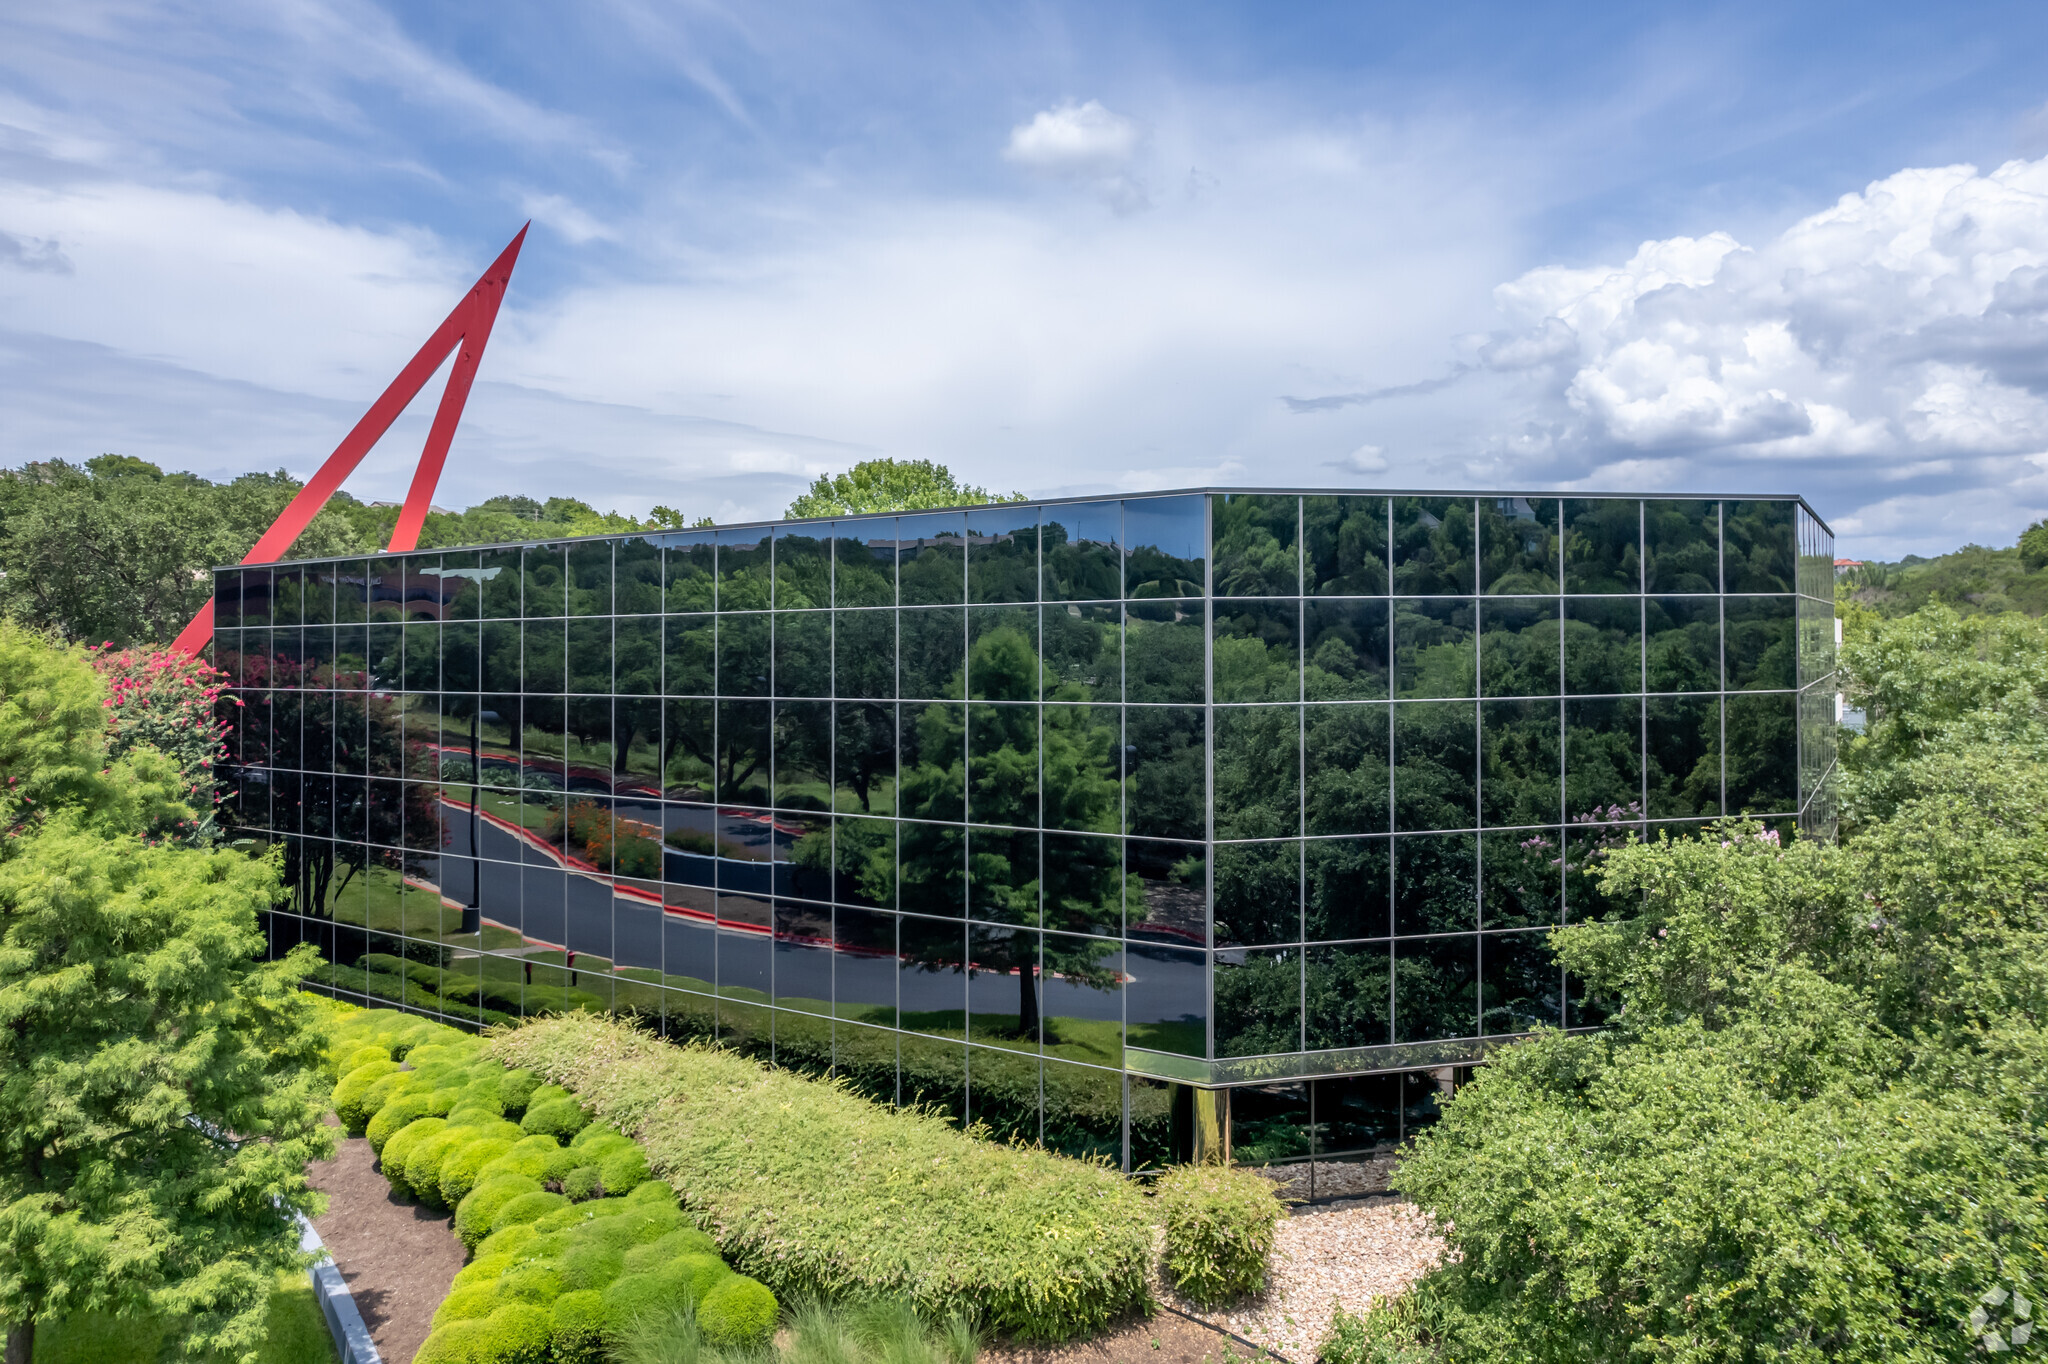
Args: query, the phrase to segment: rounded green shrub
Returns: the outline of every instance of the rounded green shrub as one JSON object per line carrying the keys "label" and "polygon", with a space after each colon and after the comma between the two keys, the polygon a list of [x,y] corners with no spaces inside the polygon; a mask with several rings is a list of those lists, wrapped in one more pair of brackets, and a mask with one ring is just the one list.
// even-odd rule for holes
{"label": "rounded green shrub", "polygon": [[574,1234],[580,1238],[604,1243],[623,1250],[657,1241],[684,1225],[684,1220],[678,1209],[628,1205],[624,1213],[599,1220],[578,1228]]}
{"label": "rounded green shrub", "polygon": [[541,1190],[540,1182],[530,1177],[517,1174],[499,1174],[480,1182],[458,1203],[454,1221],[455,1230],[466,1246],[475,1251],[483,1240],[491,1234],[493,1218],[501,1208],[515,1198]]}
{"label": "rounded green shrub", "polygon": [[408,1124],[422,1117],[428,1116],[429,1096],[425,1093],[405,1092],[388,1099],[366,1123],[365,1133],[374,1152],[381,1156],[391,1137]]}
{"label": "rounded green shrub", "polygon": [[561,1086],[550,1083],[543,1083],[536,1088],[528,1098],[527,1105],[529,1110],[546,1103],[572,1099],[570,1092]]}
{"label": "rounded green shrub", "polygon": [[488,1315],[498,1303],[498,1281],[493,1279],[472,1282],[451,1290],[434,1314],[431,1325],[438,1327],[448,1322],[480,1318]]}
{"label": "rounded green shrub", "polygon": [[425,1138],[412,1146],[405,1160],[406,1183],[417,1200],[430,1207],[443,1207],[439,1185],[440,1166],[448,1155],[480,1135],[477,1128],[450,1123],[439,1132]]}
{"label": "rounded green shrub", "polygon": [[567,1232],[549,1233],[536,1233],[535,1237],[520,1250],[518,1258],[524,1259],[556,1261],[572,1247],[573,1239]]}
{"label": "rounded green shrub", "polygon": [[615,1151],[603,1157],[600,1165],[602,1187],[607,1195],[627,1195],[649,1179],[651,1173],[644,1150],[635,1142]]}
{"label": "rounded green shrub", "polygon": [[414,1148],[443,1132],[449,1126],[444,1118],[430,1116],[418,1119],[402,1128],[390,1137],[381,1154],[380,1167],[387,1180],[400,1195],[411,1195],[412,1188],[405,1174],[407,1163]]}
{"label": "rounded green shrub", "polygon": [[383,1062],[395,1065],[391,1060],[388,1048],[367,1041],[356,1044],[339,1053],[334,1069],[336,1080],[346,1077],[359,1067]]}
{"label": "rounded green shrub", "polygon": [[385,1075],[372,1083],[364,1092],[357,1105],[364,1117],[365,1127],[395,1097],[407,1091],[419,1082],[415,1071],[401,1069]]}
{"label": "rounded green shrub", "polygon": [[541,1191],[524,1194],[512,1200],[499,1209],[491,1223],[493,1234],[515,1225],[536,1223],[545,1216],[567,1205],[567,1200],[558,1194]]}
{"label": "rounded green shrub", "polygon": [[466,1099],[457,1103],[447,1114],[452,1125],[462,1125],[480,1128],[501,1121],[502,1115],[492,1106],[468,1103]]}
{"label": "rounded green shrub", "polygon": [[561,1207],[538,1221],[537,1228],[543,1233],[576,1228],[587,1222],[617,1216],[628,1210],[623,1200],[598,1199]]}
{"label": "rounded green shrub", "polygon": [[721,1348],[755,1348],[766,1345],[773,1336],[780,1308],[774,1295],[766,1286],[747,1276],[733,1274],[716,1283],[697,1306],[697,1321],[707,1343]]}
{"label": "rounded green shrub", "polygon": [[514,1142],[510,1151],[489,1163],[482,1172],[482,1177],[487,1179],[501,1173],[516,1173],[528,1176],[546,1185],[564,1178],[575,1158],[551,1136],[540,1134],[525,1136]]}
{"label": "rounded green shrub", "polygon": [[438,1085],[428,1093],[429,1113],[434,1116],[446,1117],[451,1114],[460,1095],[459,1088]]}
{"label": "rounded green shrub", "polygon": [[477,1346],[478,1364],[549,1364],[550,1340],[552,1333],[552,1316],[546,1308],[525,1302],[515,1302],[500,1306],[487,1317]]}
{"label": "rounded green shrub", "polygon": [[499,1083],[498,1091],[503,1111],[508,1117],[523,1113],[529,1103],[531,1096],[540,1084],[539,1077],[529,1070],[514,1069],[505,1072]]}
{"label": "rounded green shrub", "polygon": [[600,1197],[605,1191],[601,1171],[597,1165],[583,1165],[567,1171],[561,1178],[561,1192],[573,1201],[582,1201]]}
{"label": "rounded green shrub", "polygon": [[556,1364],[602,1364],[604,1357],[603,1324],[603,1296],[597,1290],[569,1291],[555,1300],[551,1309],[552,1331],[550,1341]]}
{"label": "rounded green shrub", "polygon": [[1247,1170],[1217,1165],[1185,1165],[1167,1170],[1156,1182],[1154,1191],[1164,1228],[1164,1271],[1175,1289],[1200,1306],[1210,1307],[1263,1290],[1276,1227],[1284,1210],[1270,1181]]}
{"label": "rounded green shrub", "polygon": [[[550,1303],[568,1286],[568,1279],[561,1262],[553,1263],[529,1260],[515,1265],[504,1272],[498,1281],[501,1301],[533,1303],[543,1305]],[[598,1285],[576,1285],[594,1287]]]}
{"label": "rounded green shrub", "polygon": [[443,1205],[458,1208],[460,1202],[478,1184],[482,1168],[491,1161],[510,1151],[512,1142],[502,1137],[487,1137],[457,1146],[444,1157],[440,1170],[438,1186]]}
{"label": "rounded green shrub", "polygon": [[666,1233],[656,1240],[635,1246],[625,1252],[622,1272],[629,1274],[653,1272],[663,1265],[686,1255],[717,1255],[716,1245],[709,1235],[695,1228],[683,1228]]}
{"label": "rounded green shrub", "polygon": [[618,1345],[628,1337],[635,1321],[642,1317],[664,1312],[688,1310],[689,1304],[687,1288],[675,1282],[655,1275],[640,1275],[619,1278],[602,1292],[602,1331],[607,1344]]}
{"label": "rounded green shrub", "polygon": [[665,1203],[672,1206],[677,1203],[677,1193],[668,1182],[650,1179],[634,1188],[627,1196],[629,1201],[636,1204],[647,1203]]}
{"label": "rounded green shrub", "polygon": [[478,1262],[490,1257],[501,1255],[510,1257],[518,1254],[539,1235],[530,1223],[518,1223],[493,1231],[473,1248]]}
{"label": "rounded green shrub", "polygon": [[454,1321],[431,1332],[413,1358],[413,1364],[481,1364],[481,1345],[487,1329],[486,1320],[480,1318]]}
{"label": "rounded green shrub", "polygon": [[472,1284],[492,1281],[515,1263],[515,1257],[507,1253],[495,1253],[490,1255],[479,1255],[455,1274],[451,1284],[451,1290],[468,1286]]}
{"label": "rounded green shrub", "polygon": [[690,1303],[699,1305],[711,1290],[734,1273],[716,1254],[686,1253],[669,1260],[652,1271],[655,1275],[685,1288]]}
{"label": "rounded green shrub", "polygon": [[572,1149],[587,1152],[586,1159],[594,1161],[600,1158],[603,1152],[630,1140],[611,1126],[593,1123],[580,1130],[570,1142]]}
{"label": "rounded green shrub", "polygon": [[603,1244],[585,1243],[572,1245],[555,1263],[559,1266],[563,1288],[571,1290],[601,1290],[623,1274],[624,1255],[619,1251]]}
{"label": "rounded green shrub", "polygon": [[369,1116],[361,1107],[363,1097],[375,1082],[399,1071],[399,1066],[380,1053],[380,1058],[357,1066],[346,1073],[334,1088],[331,1100],[334,1111],[351,1135],[361,1134]]}
{"label": "rounded green shrub", "polygon": [[589,1124],[589,1117],[580,1106],[571,1100],[564,1099],[530,1105],[521,1122],[522,1129],[529,1133],[543,1133],[567,1141]]}

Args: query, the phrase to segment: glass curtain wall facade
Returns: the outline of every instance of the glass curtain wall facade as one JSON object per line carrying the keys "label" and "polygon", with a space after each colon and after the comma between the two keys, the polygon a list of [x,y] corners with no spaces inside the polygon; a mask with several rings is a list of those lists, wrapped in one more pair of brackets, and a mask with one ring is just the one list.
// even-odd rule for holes
{"label": "glass curtain wall facade", "polygon": [[1209,492],[991,507],[219,570],[215,656],[234,681],[231,818],[236,839],[283,845],[288,891],[268,922],[276,951],[309,940],[327,957],[324,988],[474,1022],[573,1008],[631,1011],[674,1035],[712,1037],[797,1070],[837,1074],[882,1101],[934,1105],[995,1131],[1138,1168],[1184,1156],[1220,1085],[1240,1159],[1376,1150],[1432,1116],[1444,1073],[1537,1026],[1597,1026],[1603,1016],[1547,954],[1544,929],[1608,909],[1585,870],[1618,841],[1750,813],[1778,835],[1833,836],[1834,652],[1831,533],[1799,500]]}

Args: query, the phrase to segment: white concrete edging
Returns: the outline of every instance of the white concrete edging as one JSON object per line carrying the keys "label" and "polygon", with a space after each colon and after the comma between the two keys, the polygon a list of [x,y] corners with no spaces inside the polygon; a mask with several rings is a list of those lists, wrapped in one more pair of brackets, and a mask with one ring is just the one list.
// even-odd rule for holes
{"label": "white concrete edging", "polygon": [[[382,1364],[381,1358],[347,1285],[330,1255],[310,1266],[307,1272],[334,1341],[341,1364]],[[309,1220],[300,1214],[298,1220],[302,1229],[301,1250],[309,1253],[324,1250],[323,1242]]]}

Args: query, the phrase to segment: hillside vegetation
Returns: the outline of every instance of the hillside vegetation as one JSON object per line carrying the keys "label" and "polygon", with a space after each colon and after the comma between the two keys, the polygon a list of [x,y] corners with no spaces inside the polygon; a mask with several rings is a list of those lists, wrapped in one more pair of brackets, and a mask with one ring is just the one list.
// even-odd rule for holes
{"label": "hillside vegetation", "polygon": [[1964,615],[2020,612],[2036,618],[2048,613],[2048,522],[2037,522],[2023,534],[2018,544],[2000,549],[1971,544],[1947,554],[1926,558],[1910,555],[1896,562],[1868,562],[1839,576],[1837,593],[1840,603],[1886,618],[1902,617],[1931,604],[1946,605]]}

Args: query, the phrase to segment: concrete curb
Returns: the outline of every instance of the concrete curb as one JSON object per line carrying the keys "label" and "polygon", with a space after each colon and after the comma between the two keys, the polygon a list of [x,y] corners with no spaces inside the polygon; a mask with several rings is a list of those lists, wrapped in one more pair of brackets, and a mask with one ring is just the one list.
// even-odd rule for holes
{"label": "concrete curb", "polygon": [[[347,1285],[331,1256],[309,1267],[308,1274],[335,1344],[341,1364],[382,1364],[381,1358]],[[324,1249],[323,1242],[309,1220],[300,1215],[302,1251],[313,1252]]]}

